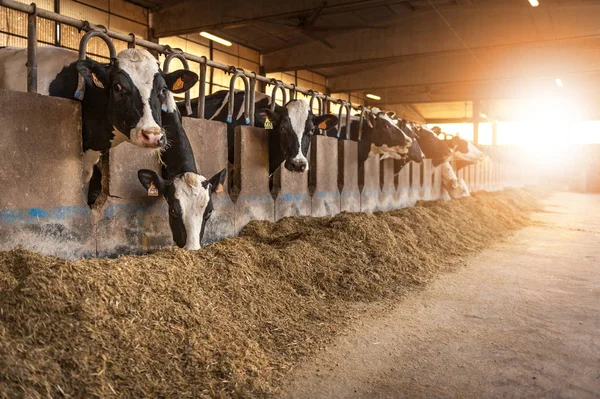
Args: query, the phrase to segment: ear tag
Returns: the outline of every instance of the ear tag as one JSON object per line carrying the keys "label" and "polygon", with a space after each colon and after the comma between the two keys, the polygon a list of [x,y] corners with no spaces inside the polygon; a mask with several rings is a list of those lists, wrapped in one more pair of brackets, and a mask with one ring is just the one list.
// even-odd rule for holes
{"label": "ear tag", "polygon": [[149,188],[148,189],[147,195],[151,197],[158,197],[159,195],[158,190],[153,183],[151,183]]}
{"label": "ear tag", "polygon": [[324,122],[319,123],[318,127],[319,129],[323,129],[323,130],[327,129],[327,125],[326,121],[322,121]]}
{"label": "ear tag", "polygon": [[163,112],[167,112],[168,110],[166,104],[162,104],[161,109]]}
{"label": "ear tag", "polygon": [[216,189],[215,192],[219,193],[224,191],[224,188],[222,184],[219,184]]}
{"label": "ear tag", "polygon": [[97,77],[95,74],[96,73],[92,73],[92,78],[94,85],[100,88],[104,89],[104,85],[102,83]]}
{"label": "ear tag", "polygon": [[172,87],[172,91],[176,91],[181,89],[184,87],[184,83],[181,77],[178,77],[176,81],[174,82]]}
{"label": "ear tag", "polygon": [[264,124],[264,128],[268,130],[273,129],[273,125],[271,121],[270,122],[269,118],[266,118]]}

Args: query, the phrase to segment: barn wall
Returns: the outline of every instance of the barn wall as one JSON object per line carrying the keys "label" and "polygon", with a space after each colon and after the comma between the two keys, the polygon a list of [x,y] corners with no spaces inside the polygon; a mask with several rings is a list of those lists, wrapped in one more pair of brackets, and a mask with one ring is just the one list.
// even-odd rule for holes
{"label": "barn wall", "polygon": [[[148,12],[145,8],[120,0],[60,0],[59,9],[55,9],[53,0],[35,1],[38,7],[52,11],[71,17],[103,25],[110,29],[125,33],[132,33],[141,38],[148,39]],[[27,27],[27,15],[4,7],[0,7],[0,46],[9,46],[26,47]],[[38,18],[38,45],[58,45],[73,49],[78,49],[80,40],[85,32],[78,32],[76,28],[60,24],[58,43],[56,39],[57,24],[51,21]],[[88,45],[88,55],[99,60],[106,60],[108,56],[108,51],[101,39],[93,38]],[[126,43],[118,40],[113,40],[117,51],[127,48]],[[24,3],[32,3],[29,1],[17,0]]]}

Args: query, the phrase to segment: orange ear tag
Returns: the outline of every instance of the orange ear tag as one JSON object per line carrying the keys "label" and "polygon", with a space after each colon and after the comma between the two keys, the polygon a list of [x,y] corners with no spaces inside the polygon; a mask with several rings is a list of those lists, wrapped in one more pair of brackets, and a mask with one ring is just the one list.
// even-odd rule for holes
{"label": "orange ear tag", "polygon": [[92,78],[94,85],[100,88],[104,89],[104,85],[102,83],[93,72],[92,74]]}
{"label": "orange ear tag", "polygon": [[264,124],[264,128],[268,130],[273,129],[273,125],[271,121],[270,122],[269,118],[266,118]]}
{"label": "orange ear tag", "polygon": [[216,189],[215,192],[219,193],[224,191],[224,188],[222,184],[219,184]]}
{"label": "orange ear tag", "polygon": [[149,189],[148,187],[147,195],[151,197],[158,197],[159,195],[158,189],[157,189],[153,183],[151,183]]}
{"label": "orange ear tag", "polygon": [[178,77],[176,81],[174,83],[172,87],[172,91],[176,91],[181,89],[184,87],[184,83],[181,77]]}
{"label": "orange ear tag", "polygon": [[323,122],[321,122],[318,126],[319,129],[327,129],[327,124],[324,120]]}

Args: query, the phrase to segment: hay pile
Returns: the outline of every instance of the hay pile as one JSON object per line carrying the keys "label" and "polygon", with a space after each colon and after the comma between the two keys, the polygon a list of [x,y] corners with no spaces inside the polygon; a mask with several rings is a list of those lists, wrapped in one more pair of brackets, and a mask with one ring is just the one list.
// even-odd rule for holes
{"label": "hay pile", "polygon": [[537,207],[534,198],[521,190],[495,194],[479,193],[472,198],[458,201],[422,203],[413,208],[378,214],[341,214],[331,218],[288,218],[277,223],[253,222],[244,229],[240,237],[226,240],[194,253],[172,248],[144,256],[67,261],[19,250],[0,253],[0,398],[94,397],[153,398],[260,397],[272,394],[281,376],[303,356],[315,350],[344,326],[358,302],[392,299],[430,280],[436,273],[456,266],[463,255],[480,249],[528,222],[527,213]]}

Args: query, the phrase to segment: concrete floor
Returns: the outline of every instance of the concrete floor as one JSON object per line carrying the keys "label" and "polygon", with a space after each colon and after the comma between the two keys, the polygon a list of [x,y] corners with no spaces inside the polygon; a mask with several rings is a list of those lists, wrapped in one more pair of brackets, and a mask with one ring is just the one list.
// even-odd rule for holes
{"label": "concrete floor", "polygon": [[425,290],[410,296],[384,317],[364,317],[347,333],[339,337],[325,350],[295,369],[284,387],[283,398],[486,398],[493,397],[600,398],[600,195],[557,193],[545,200],[545,211],[533,216],[542,224],[521,230],[506,242],[469,258],[467,268],[440,277]]}

